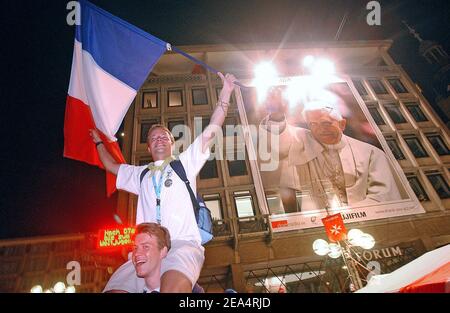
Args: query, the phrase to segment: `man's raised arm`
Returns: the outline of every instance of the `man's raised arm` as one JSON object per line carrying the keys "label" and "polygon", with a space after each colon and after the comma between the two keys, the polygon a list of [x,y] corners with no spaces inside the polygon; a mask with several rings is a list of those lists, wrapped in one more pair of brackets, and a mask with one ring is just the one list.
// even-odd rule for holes
{"label": "man's raised arm", "polygon": [[100,159],[102,162],[106,170],[116,175],[118,175],[117,174],[119,170],[120,164],[116,162],[109,152],[107,150],[97,130],[91,128],[90,133],[90,134],[95,144],[96,144]]}
{"label": "man's raised arm", "polygon": [[209,125],[205,129],[202,134],[202,151],[205,152],[214,137],[217,130],[221,128],[225,120],[230,103],[231,95],[235,87],[234,83],[237,79],[231,74],[226,74],[226,76],[219,72],[218,74],[221,79],[223,83],[223,87],[220,93],[218,102],[214,111],[211,117]]}

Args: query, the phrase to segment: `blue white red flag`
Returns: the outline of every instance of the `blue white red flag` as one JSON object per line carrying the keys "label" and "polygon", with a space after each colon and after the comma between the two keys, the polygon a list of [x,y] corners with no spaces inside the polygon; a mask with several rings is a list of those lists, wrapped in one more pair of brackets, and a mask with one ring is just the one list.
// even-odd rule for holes
{"label": "blue white red flag", "polygon": [[[103,168],[95,146],[89,134],[89,129],[97,128],[108,150],[113,156],[117,162],[125,163],[115,136],[127,111],[141,86],[159,59],[167,49],[167,43],[147,33],[86,1],[79,1],[81,9],[81,24],[76,26],[76,31],[71,74],[65,113],[64,136],[64,156]],[[110,196],[115,190],[115,176],[111,174],[107,178],[107,192]]]}

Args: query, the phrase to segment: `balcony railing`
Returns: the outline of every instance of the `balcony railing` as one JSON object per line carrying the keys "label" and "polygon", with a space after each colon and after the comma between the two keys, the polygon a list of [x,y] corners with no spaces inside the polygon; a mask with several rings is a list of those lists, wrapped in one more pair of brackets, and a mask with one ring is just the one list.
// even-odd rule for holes
{"label": "balcony railing", "polygon": [[268,217],[266,216],[250,216],[252,217],[238,218],[237,219],[238,233],[240,234],[249,233],[264,232],[269,230],[269,226]]}
{"label": "balcony railing", "polygon": [[213,233],[215,238],[219,237],[232,236],[234,232],[233,229],[236,229],[238,234],[258,233],[263,232],[269,231],[269,225],[268,216],[251,216],[247,217],[236,218],[238,217],[217,220],[219,219],[213,220]]}
{"label": "balcony railing", "polygon": [[219,237],[230,236],[232,235],[231,226],[231,220],[229,219],[223,219],[219,220],[213,220],[213,233],[214,237]]}

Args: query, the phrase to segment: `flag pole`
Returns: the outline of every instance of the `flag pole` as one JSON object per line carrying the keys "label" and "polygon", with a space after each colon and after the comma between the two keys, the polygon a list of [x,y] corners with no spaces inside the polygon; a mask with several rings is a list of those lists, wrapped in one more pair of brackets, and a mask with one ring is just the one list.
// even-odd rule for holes
{"label": "flag pole", "polygon": [[[177,48],[177,47],[167,44],[167,50],[169,51],[173,51],[180,54],[189,59],[195,63],[202,66],[209,71],[213,73],[218,74],[219,72],[218,70],[212,67],[200,60]],[[234,84],[240,87],[247,88],[251,88],[249,87],[244,85],[237,81],[235,81]]]}

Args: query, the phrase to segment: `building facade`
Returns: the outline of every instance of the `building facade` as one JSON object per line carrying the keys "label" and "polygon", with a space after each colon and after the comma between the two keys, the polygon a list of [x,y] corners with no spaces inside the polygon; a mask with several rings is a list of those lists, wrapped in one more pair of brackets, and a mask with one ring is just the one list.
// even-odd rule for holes
{"label": "building facade", "polygon": [[70,234],[62,235],[16,239],[0,240],[0,292],[19,292],[23,293],[30,292],[32,287],[40,285],[44,291],[52,289],[57,282],[63,282],[67,287],[72,281],[76,292],[83,293],[101,292],[112,273],[124,260],[120,251],[107,253],[101,252],[96,248],[97,234]]}
{"label": "building facade", "polygon": [[[385,253],[378,252],[382,272],[390,271],[425,252],[450,241],[450,193],[448,188],[450,155],[448,130],[433,110],[418,88],[401,66],[395,63],[388,53],[391,41],[343,42],[299,44],[289,44],[281,48],[271,44],[227,46],[189,46],[181,49],[221,71],[234,73],[241,80],[252,79],[254,65],[260,60],[270,59],[287,75],[302,75],[291,70],[293,64],[307,54],[328,56],[336,62],[339,73],[350,76],[356,88],[425,210],[424,214],[362,222],[351,225],[373,234],[377,241],[374,249]],[[225,156],[224,160],[209,160],[200,173],[197,181],[198,191],[206,200],[215,220],[215,239],[206,246],[206,259],[200,280],[207,291],[219,291],[230,287],[240,291],[332,292],[346,290],[346,276],[339,261],[316,257],[311,248],[313,240],[325,237],[323,227],[279,233],[272,233],[267,215],[262,214],[249,160],[234,160]],[[131,164],[142,165],[151,161],[147,151],[146,134],[152,124],[162,123],[172,130],[178,125],[188,125],[195,137],[201,129],[200,121],[207,125],[218,98],[222,82],[215,75],[203,72],[182,56],[172,53],[163,56],[138,94],[125,119],[123,149],[125,157]],[[135,221],[136,197],[122,192],[119,198],[118,213],[129,222]],[[241,123],[235,98],[224,124],[233,126]],[[395,256],[386,252],[393,250],[402,251]]]}
{"label": "building facade", "polygon": [[[376,273],[388,273],[428,251],[450,243],[449,138],[448,129],[435,113],[417,86],[399,64],[395,64],[388,52],[392,41],[367,41],[363,42],[333,42],[288,44],[281,48],[271,44],[224,46],[191,46],[180,48],[224,73],[232,73],[241,80],[252,79],[254,64],[260,60],[271,59],[287,75],[302,75],[292,70],[304,55],[323,55],[334,59],[339,73],[349,76],[371,115],[372,123],[377,125],[425,211],[421,214],[351,223],[351,228],[358,228],[373,235],[376,240],[374,249],[359,252],[359,260]],[[241,292],[350,292],[348,272],[342,260],[316,256],[311,245],[318,238],[327,239],[323,227],[273,233],[267,214],[263,214],[260,205],[263,200],[257,190],[253,172],[255,168],[248,159],[240,160],[225,157],[208,161],[198,176],[197,188],[211,210],[214,220],[214,240],[206,245],[206,258],[199,282],[207,292],[222,292],[229,287]],[[176,125],[187,125],[195,136],[207,124],[215,107],[221,87],[221,79],[208,72],[204,72],[182,56],[174,53],[165,53],[140,90],[124,121],[122,151],[129,164],[142,165],[151,162],[146,143],[147,130],[155,123],[160,123],[175,131],[175,139],[182,136],[176,132]],[[72,238],[36,239],[21,243],[16,242],[0,243],[2,262],[2,291],[27,291],[40,280],[42,284],[51,285],[55,279],[63,279],[68,270],[64,267],[69,260],[86,259],[82,265],[84,280],[78,291],[99,292],[113,271],[125,259],[119,254],[102,255],[89,247],[88,235],[77,235]],[[137,197],[120,191],[117,212],[123,221],[133,224],[135,220]],[[236,101],[234,96],[224,125],[236,126],[242,123]],[[360,271],[360,276],[364,282],[371,273]],[[237,148],[240,135],[231,135],[234,144]],[[42,245],[46,247],[41,254],[32,252]]]}
{"label": "building facade", "polygon": [[[416,38],[418,42],[418,53],[426,60],[429,65],[429,67],[433,74],[433,85],[432,89],[435,103],[440,107],[442,112],[446,115],[448,121],[450,118],[450,57],[442,45],[436,42],[422,39],[419,33],[405,22],[404,23],[408,29],[412,36]],[[447,126],[450,124],[450,122],[447,122]]]}

